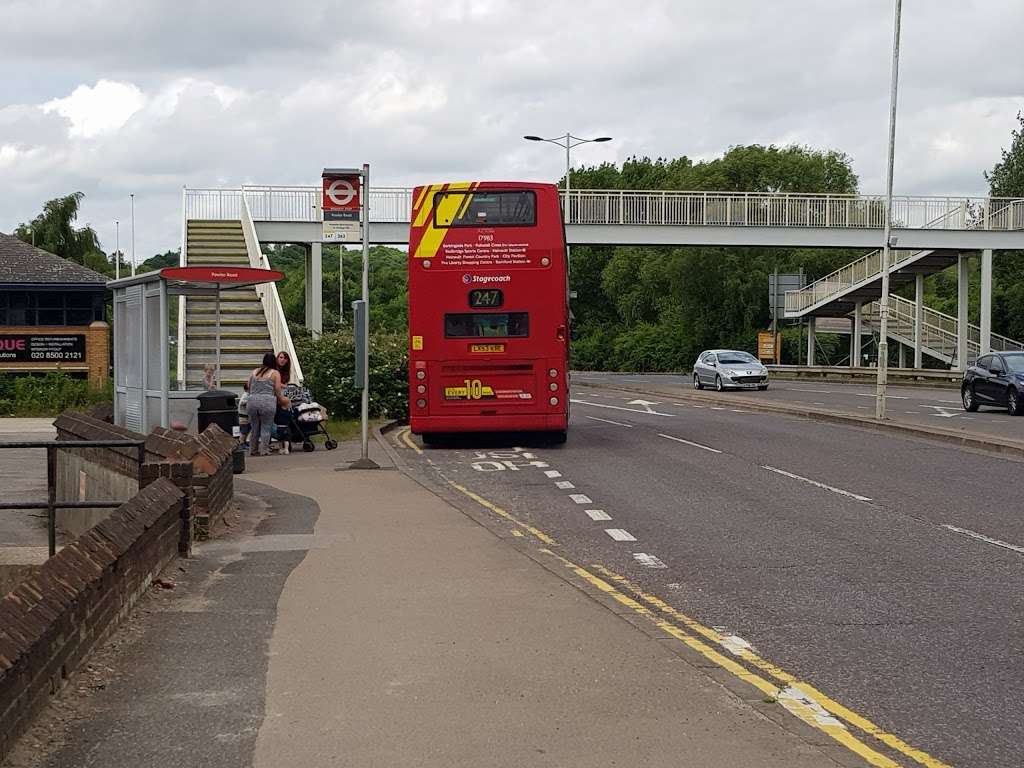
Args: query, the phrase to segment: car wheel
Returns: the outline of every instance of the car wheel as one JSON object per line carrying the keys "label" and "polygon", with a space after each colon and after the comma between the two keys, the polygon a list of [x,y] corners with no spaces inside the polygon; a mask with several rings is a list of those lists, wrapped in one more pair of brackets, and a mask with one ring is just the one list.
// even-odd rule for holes
{"label": "car wheel", "polygon": [[1016,388],[1011,386],[1007,392],[1007,411],[1009,415],[1016,416],[1024,413],[1024,407],[1021,402],[1021,398]]}
{"label": "car wheel", "polygon": [[701,382],[698,375],[694,372],[693,379],[693,385],[694,389],[699,390],[703,390],[704,386]]}
{"label": "car wheel", "polygon": [[975,396],[973,386],[964,386],[961,391],[963,407],[967,412],[976,412],[979,406]]}
{"label": "car wheel", "polygon": [[721,392],[725,389],[722,381],[721,376],[716,374],[715,381],[715,391]]}

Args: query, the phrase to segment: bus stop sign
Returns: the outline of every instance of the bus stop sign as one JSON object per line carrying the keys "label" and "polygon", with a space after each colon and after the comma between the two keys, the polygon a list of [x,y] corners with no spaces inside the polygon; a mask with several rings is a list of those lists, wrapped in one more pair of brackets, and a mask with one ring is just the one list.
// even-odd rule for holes
{"label": "bus stop sign", "polygon": [[362,204],[359,173],[336,172],[325,169],[322,180],[323,242],[357,242],[361,240],[360,215]]}

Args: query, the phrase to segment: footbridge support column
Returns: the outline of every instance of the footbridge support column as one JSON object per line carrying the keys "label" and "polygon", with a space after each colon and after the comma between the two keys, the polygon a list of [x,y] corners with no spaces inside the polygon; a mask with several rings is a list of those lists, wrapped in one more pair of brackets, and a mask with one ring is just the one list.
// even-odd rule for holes
{"label": "footbridge support column", "polygon": [[968,350],[968,319],[969,297],[969,261],[967,256],[961,252],[958,256],[958,304],[957,353],[956,370],[966,370]]}
{"label": "footbridge support column", "polygon": [[310,243],[307,249],[305,261],[305,324],[315,338],[322,334],[322,310],[323,306],[322,291],[322,248],[321,243]]}
{"label": "footbridge support column", "polygon": [[984,249],[981,253],[980,319],[980,354],[991,352],[991,327],[992,293],[993,253],[992,249]]}
{"label": "footbridge support column", "polygon": [[807,351],[807,360],[806,365],[811,366],[815,365],[815,335],[816,321],[815,317],[811,316],[808,319]]}
{"label": "footbridge support column", "polygon": [[860,367],[862,359],[862,346],[863,324],[862,302],[858,301],[855,305],[852,321],[850,367]]}
{"label": "footbridge support column", "polygon": [[914,360],[913,365],[915,369],[920,369],[923,365],[923,355],[922,351],[923,341],[923,310],[924,288],[924,274],[917,274],[915,277],[915,303],[916,301],[914,324]]}

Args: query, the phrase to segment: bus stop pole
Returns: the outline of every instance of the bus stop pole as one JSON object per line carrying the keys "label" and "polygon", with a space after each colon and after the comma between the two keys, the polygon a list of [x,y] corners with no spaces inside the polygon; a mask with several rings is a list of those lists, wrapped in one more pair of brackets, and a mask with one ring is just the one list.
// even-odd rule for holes
{"label": "bus stop pole", "polygon": [[215,284],[215,384],[216,388],[220,389],[221,373],[221,316],[220,293],[220,284]]}
{"label": "bus stop pole", "polygon": [[[362,169],[362,196],[361,200],[362,216],[362,299],[365,317],[361,331],[362,348],[360,352],[362,367],[361,424],[361,454],[359,459],[349,466],[353,469],[376,469],[380,466],[368,457],[368,413],[369,391],[369,367],[368,363],[369,351],[369,244],[370,204],[369,163],[364,163]],[[354,327],[352,332],[357,333],[361,330]],[[357,349],[361,346],[357,343]]]}

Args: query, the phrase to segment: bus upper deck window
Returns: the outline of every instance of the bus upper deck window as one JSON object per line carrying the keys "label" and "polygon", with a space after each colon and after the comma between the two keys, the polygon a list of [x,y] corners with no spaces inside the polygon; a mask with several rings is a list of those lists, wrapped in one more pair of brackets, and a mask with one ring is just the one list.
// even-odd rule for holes
{"label": "bus upper deck window", "polygon": [[434,200],[434,219],[436,227],[471,227],[536,226],[536,193],[531,190],[499,191],[486,190],[477,192],[449,191],[437,193]]}

